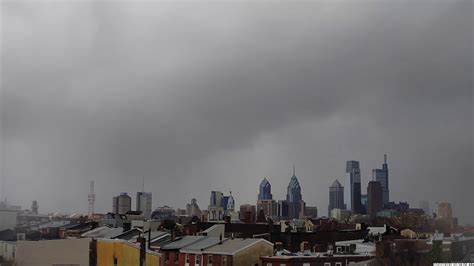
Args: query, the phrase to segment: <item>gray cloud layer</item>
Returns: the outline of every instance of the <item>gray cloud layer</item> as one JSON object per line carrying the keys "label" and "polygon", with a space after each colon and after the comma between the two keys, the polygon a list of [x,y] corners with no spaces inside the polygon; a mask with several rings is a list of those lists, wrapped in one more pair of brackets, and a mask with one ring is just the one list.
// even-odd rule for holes
{"label": "gray cloud layer", "polygon": [[392,200],[407,200],[416,206],[420,200],[452,202],[463,222],[474,223],[474,214],[469,198],[473,186],[473,50],[472,1],[386,1],[344,1],[236,3],[203,2],[191,3],[147,2],[138,3],[86,2],[2,2],[1,172],[3,180],[3,197],[26,206],[36,198],[44,211],[87,211],[88,180],[96,180],[97,209],[104,212],[111,209],[113,195],[122,191],[134,193],[141,188],[141,178],[145,177],[146,189],[154,193],[154,206],[169,204],[180,207],[196,196],[202,208],[208,205],[209,190],[232,190],[238,204],[255,202],[259,182],[265,175],[270,179],[275,196],[283,198],[293,163],[303,186],[303,197],[309,205],[317,205],[322,214],[326,213],[328,187],[335,178],[343,179],[345,160],[361,160],[364,190],[372,168],[381,167],[383,153],[389,153]]}

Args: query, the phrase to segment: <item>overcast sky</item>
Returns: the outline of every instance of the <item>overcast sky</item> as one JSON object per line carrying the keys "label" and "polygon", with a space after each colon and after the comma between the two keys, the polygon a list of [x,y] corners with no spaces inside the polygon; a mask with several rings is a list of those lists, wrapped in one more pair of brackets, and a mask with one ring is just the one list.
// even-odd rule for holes
{"label": "overcast sky", "polygon": [[451,202],[462,223],[474,223],[472,196],[474,184],[473,153],[473,1],[412,1],[340,1],[336,0],[305,2],[151,2],[29,1],[2,1],[1,49],[0,135],[2,198],[29,209],[32,200],[38,200],[41,212],[87,212],[89,180],[96,182],[96,211],[112,211],[112,196],[127,191],[134,198],[144,178],[146,191],[153,192],[153,208],[168,204],[180,209],[195,196],[202,210],[207,207],[211,190],[232,191],[237,205],[256,202],[259,184],[265,176],[271,182],[274,198],[283,199],[294,164],[307,206],[317,206],[321,215],[327,215],[328,188],[336,178],[343,182],[346,160],[360,160],[362,175],[362,193],[366,194],[367,182],[371,180],[371,169],[381,167],[384,152],[388,154],[391,200],[408,202],[418,208],[420,200]]}

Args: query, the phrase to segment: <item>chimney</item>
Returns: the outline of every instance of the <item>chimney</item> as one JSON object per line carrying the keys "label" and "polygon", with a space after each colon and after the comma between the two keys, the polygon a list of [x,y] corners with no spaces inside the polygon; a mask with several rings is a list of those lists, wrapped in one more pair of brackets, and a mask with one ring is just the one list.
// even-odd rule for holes
{"label": "chimney", "polygon": [[283,247],[282,242],[277,242],[276,241],[275,246],[276,251],[282,251],[283,249]]}
{"label": "chimney", "polygon": [[308,241],[305,241],[301,242],[300,246],[300,250],[301,252],[310,251],[309,245]]}

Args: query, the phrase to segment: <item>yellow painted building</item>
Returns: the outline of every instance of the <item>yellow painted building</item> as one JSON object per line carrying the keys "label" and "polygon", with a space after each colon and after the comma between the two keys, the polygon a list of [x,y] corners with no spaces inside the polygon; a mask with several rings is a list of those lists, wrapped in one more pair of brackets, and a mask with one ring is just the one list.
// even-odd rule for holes
{"label": "yellow painted building", "polygon": [[[114,239],[98,239],[97,242],[97,265],[100,266],[104,265],[105,266],[115,265],[120,266],[131,266],[135,265],[139,266],[140,254],[140,250],[139,246],[124,240]],[[145,265],[148,266],[160,266],[160,255],[157,253],[151,251],[147,251]]]}

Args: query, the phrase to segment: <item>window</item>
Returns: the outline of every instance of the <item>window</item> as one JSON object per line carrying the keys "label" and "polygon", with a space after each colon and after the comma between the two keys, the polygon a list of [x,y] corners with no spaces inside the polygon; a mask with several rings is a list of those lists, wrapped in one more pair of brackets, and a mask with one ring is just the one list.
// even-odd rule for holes
{"label": "window", "polygon": [[331,263],[330,262],[326,262],[325,261],[324,266],[331,266]]}
{"label": "window", "polygon": [[303,263],[303,266],[310,266],[310,263]]}
{"label": "window", "polygon": [[227,266],[227,256],[222,256],[222,266]]}
{"label": "window", "polygon": [[165,252],[164,256],[165,254],[165,262],[168,262],[169,260],[169,252]]}
{"label": "window", "polygon": [[177,253],[179,252],[175,253],[174,262],[177,263],[179,262],[179,253]]}
{"label": "window", "polygon": [[116,266],[118,265],[118,260],[115,256],[113,259],[113,265]]}
{"label": "window", "polygon": [[336,264],[334,265],[338,266],[342,266],[342,262],[336,262]]}
{"label": "window", "polygon": [[189,254],[186,254],[185,257],[185,263],[188,263],[189,265],[189,259],[190,261]]}
{"label": "window", "polygon": [[200,255],[196,254],[195,257],[195,265],[198,265],[199,266],[200,262]]}
{"label": "window", "polygon": [[212,255],[208,255],[208,264],[212,264],[213,262],[213,260]]}

